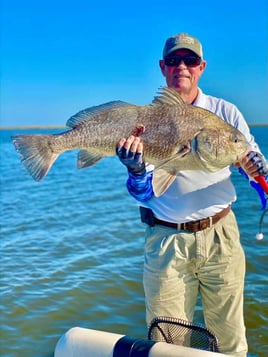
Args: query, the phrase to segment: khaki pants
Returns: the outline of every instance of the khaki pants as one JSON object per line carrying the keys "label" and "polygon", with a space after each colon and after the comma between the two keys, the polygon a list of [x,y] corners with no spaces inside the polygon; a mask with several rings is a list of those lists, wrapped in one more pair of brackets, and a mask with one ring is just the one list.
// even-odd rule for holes
{"label": "khaki pants", "polygon": [[239,233],[235,217],[232,211],[212,227],[196,233],[189,233],[158,225],[147,228],[145,251],[144,276],[143,280],[146,299],[147,324],[155,317],[160,316],[174,317],[192,321],[198,293],[201,295],[204,317],[207,328],[216,335],[219,341],[220,352],[241,357],[246,356],[247,348],[243,315],[243,294],[245,270],[245,257],[240,242]]}

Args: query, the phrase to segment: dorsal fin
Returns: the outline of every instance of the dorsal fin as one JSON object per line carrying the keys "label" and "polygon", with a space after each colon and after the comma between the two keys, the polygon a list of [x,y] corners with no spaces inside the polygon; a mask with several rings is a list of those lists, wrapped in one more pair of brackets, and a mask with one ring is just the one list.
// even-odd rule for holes
{"label": "dorsal fin", "polygon": [[75,127],[82,122],[97,114],[99,114],[103,112],[106,112],[119,107],[129,106],[133,106],[134,105],[121,101],[112,101],[107,103],[96,106],[91,107],[80,111],[68,119],[67,123],[66,124],[67,126],[73,128]]}
{"label": "dorsal fin", "polygon": [[179,106],[185,105],[185,103],[181,97],[174,89],[166,87],[161,87],[158,92],[159,94],[158,96],[154,97],[153,104],[165,104],[173,106],[176,105],[181,105]]}

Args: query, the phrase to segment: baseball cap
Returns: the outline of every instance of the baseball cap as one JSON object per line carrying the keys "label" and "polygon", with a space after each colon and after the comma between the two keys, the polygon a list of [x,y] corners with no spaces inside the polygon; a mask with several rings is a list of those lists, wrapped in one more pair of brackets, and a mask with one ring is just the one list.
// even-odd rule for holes
{"label": "baseball cap", "polygon": [[186,33],[179,33],[181,34],[174,35],[167,39],[163,50],[163,59],[171,53],[179,49],[188,49],[192,51],[200,57],[203,58],[203,55],[202,46],[200,42],[197,38],[193,37]]}

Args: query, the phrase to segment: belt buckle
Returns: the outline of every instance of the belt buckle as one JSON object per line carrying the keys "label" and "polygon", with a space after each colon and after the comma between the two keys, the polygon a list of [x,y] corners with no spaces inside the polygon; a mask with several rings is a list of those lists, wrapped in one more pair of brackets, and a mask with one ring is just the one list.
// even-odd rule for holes
{"label": "belt buckle", "polygon": [[[193,224],[195,223],[198,224],[199,222],[198,228],[191,230],[193,229],[189,229],[190,231],[195,232],[199,231],[200,230],[205,230],[207,228],[211,228],[213,224],[213,217],[211,216],[199,221],[192,222]],[[183,230],[187,230],[187,223],[188,223],[191,224],[191,222],[186,222],[186,223],[182,223],[177,225],[178,227],[178,231],[179,229]]]}
{"label": "belt buckle", "polygon": [[200,222],[200,228],[201,230],[205,230],[207,228],[211,228],[213,224],[212,220],[212,216],[209,217],[202,222]]}

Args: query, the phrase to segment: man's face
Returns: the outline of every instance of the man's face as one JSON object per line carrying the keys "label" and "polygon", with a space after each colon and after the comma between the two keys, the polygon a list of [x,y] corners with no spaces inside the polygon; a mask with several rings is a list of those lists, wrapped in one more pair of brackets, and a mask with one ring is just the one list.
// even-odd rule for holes
{"label": "man's face", "polygon": [[[179,61],[178,65],[172,66],[166,65],[164,60],[160,60],[159,64],[163,75],[165,76],[167,85],[168,87],[172,87],[180,93],[188,94],[193,90],[197,89],[198,85],[199,78],[200,78],[206,66],[206,62],[201,60],[201,63],[194,66],[190,66],[185,64],[183,60]],[[185,49],[179,49],[168,56],[168,57],[185,56],[193,56],[197,57],[192,51]]]}

